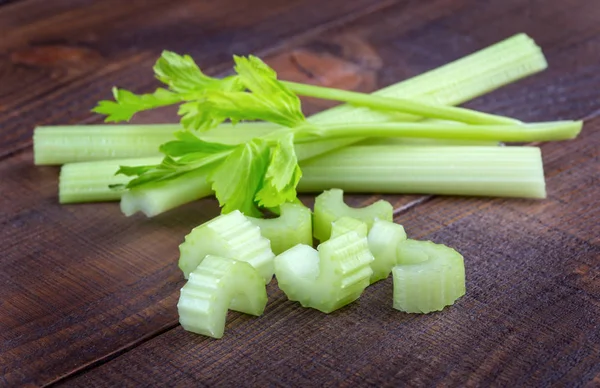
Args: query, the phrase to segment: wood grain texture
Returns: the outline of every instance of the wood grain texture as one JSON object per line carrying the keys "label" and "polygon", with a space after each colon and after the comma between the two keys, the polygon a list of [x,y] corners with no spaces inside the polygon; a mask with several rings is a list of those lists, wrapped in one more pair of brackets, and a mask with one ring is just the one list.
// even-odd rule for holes
{"label": "wood grain texture", "polygon": [[[543,145],[550,197],[545,201],[456,198],[433,198],[398,215],[395,221],[403,224],[411,237],[452,245],[464,255],[467,272],[467,295],[442,312],[426,315],[409,315],[391,309],[392,278],[369,287],[359,301],[329,315],[303,308],[289,300],[272,284],[269,288],[269,301],[265,314],[260,319],[230,312],[224,339],[214,340],[189,333],[178,327],[87,373],[64,381],[64,386],[166,385],[179,386],[438,386],[580,386],[592,382],[600,373],[600,257],[599,196],[600,118],[588,124],[580,139],[568,143]],[[570,220],[578,218],[576,229]],[[571,158],[567,164],[561,158]]]}
{"label": "wood grain texture", "polygon": [[[265,316],[257,319],[230,313],[225,339],[215,342],[184,332],[178,326],[175,306],[182,279],[176,267],[177,246],[187,231],[218,212],[214,200],[201,201],[152,220],[122,217],[115,204],[59,206],[56,199],[57,169],[32,167],[30,150],[17,151],[29,144],[32,125],[98,121],[87,110],[115,84],[143,92],[157,86],[148,68],[162,48],[191,52],[213,74],[224,72],[231,52],[261,51],[284,78],[369,91],[431,69],[523,30],[543,44],[551,70],[472,102],[470,106],[531,121],[581,117],[600,108],[596,65],[600,62],[599,11],[593,0],[483,2],[456,0],[385,2],[373,7],[388,7],[350,22],[357,15],[374,11],[360,2],[320,2],[314,16],[315,2],[232,2],[231,8],[218,8],[199,2],[153,2],[157,9],[138,14],[142,2],[130,2],[120,10],[87,1],[20,1],[0,8],[0,26],[10,30],[0,65],[0,155],[6,155],[0,163],[0,292],[0,386],[39,385],[60,379],[67,385],[155,385],[236,383],[282,385],[435,385],[542,385],[546,384],[581,385],[598,377],[598,235],[598,120],[586,128],[582,141],[543,145],[550,198],[544,201],[389,196],[399,211],[398,218],[414,236],[450,243],[466,254],[470,292],[454,309],[424,317],[406,316],[390,309],[391,280],[372,286],[359,303],[327,316],[300,307],[286,300],[275,284],[269,285],[270,301]],[[138,118],[142,121],[168,121],[172,112],[162,111]],[[308,99],[306,110],[313,113],[329,105]],[[373,202],[376,196],[352,196],[355,205]],[[197,44],[196,27],[204,32],[202,44]],[[96,33],[96,40],[84,41],[88,31]],[[39,11],[30,11],[22,4],[35,4]],[[15,78],[29,91],[19,92]],[[71,20],[75,14],[87,21]]]}

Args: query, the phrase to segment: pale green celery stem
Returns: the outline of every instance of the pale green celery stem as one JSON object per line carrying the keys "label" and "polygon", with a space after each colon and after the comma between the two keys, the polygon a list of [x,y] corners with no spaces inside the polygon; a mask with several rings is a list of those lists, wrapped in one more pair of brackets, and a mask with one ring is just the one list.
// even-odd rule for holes
{"label": "pale green celery stem", "polygon": [[369,138],[355,144],[362,146],[376,146],[405,145],[405,146],[412,145],[423,145],[446,146],[496,146],[500,143],[493,141],[471,140],[439,139],[412,138]]}
{"label": "pale green celery stem", "polygon": [[305,131],[301,130],[296,136],[296,143],[312,142],[320,140],[320,136],[325,136],[329,138],[341,138],[367,135],[371,137],[403,137],[466,140],[485,140],[509,142],[525,142],[563,140],[572,139],[578,135],[581,130],[582,121],[558,121],[545,123],[502,125],[470,125],[466,124],[452,125],[441,123],[381,123],[330,125],[323,126],[319,128],[322,132],[313,133],[311,127]]}
{"label": "pale green celery stem", "polygon": [[59,177],[59,203],[66,203],[106,201],[120,200],[124,190],[117,190],[109,188],[109,185],[118,185],[127,183],[133,178],[122,175],[114,175],[120,166],[130,166],[153,165],[161,162],[161,157],[150,157],[146,158],[128,159],[71,163],[63,165]]}
{"label": "pale green celery stem", "polygon": [[302,163],[303,176],[298,188],[300,192],[317,192],[334,187],[342,189],[346,192],[367,193],[438,194],[445,195],[490,196],[533,198],[545,198],[546,194],[542,160],[540,149],[535,147],[435,146],[352,146]]}
{"label": "pale green celery stem", "polygon": [[181,127],[177,124],[166,124],[164,125],[105,125],[65,126],[42,126],[35,129],[33,138],[34,152],[34,161],[36,165],[44,165],[61,164],[80,161],[87,161],[113,159],[136,158],[155,155],[159,153],[158,148],[160,144],[173,139],[173,133]]}
{"label": "pale green celery stem", "polygon": [[[36,165],[53,165],[78,162],[101,160],[146,157],[160,155],[159,146],[164,143],[175,139],[173,133],[182,129],[179,124],[167,124],[135,125],[85,125],[63,126],[41,126],[36,128],[34,132],[34,161]],[[215,141],[228,144],[237,144],[266,134],[278,127],[272,123],[241,123],[236,126],[227,123],[207,132],[199,134],[202,139],[209,141]]]}
{"label": "pale green celery stem", "polygon": [[385,97],[356,92],[298,83],[282,81],[290,90],[299,95],[308,96],[324,99],[338,101],[343,101],[356,106],[362,106],[377,110],[408,113],[426,118],[434,118],[461,122],[471,124],[514,124],[520,121],[509,118],[485,113],[467,109],[442,105],[395,97],[396,98]]}
{"label": "pale green celery stem", "polygon": [[151,217],[195,200],[201,198],[209,196],[213,194],[211,186],[207,181],[207,177],[210,170],[209,168],[203,168],[190,172],[172,180],[152,183],[143,187],[131,189],[125,192],[122,197],[120,206],[123,213],[128,216],[132,215],[139,211]]}
{"label": "pale green celery stem", "polygon": [[[534,147],[452,146],[352,146],[301,163],[303,174],[298,190],[302,192],[318,192],[335,187],[351,192],[404,193],[482,196],[502,196],[532,198],[545,198],[545,186],[540,149]],[[61,169],[59,195],[61,203],[117,200],[123,193],[107,188],[111,184],[125,183],[130,178],[114,175],[124,160],[67,164]],[[201,173],[184,175],[171,183],[163,182],[144,189],[133,189],[122,196],[121,207],[125,214],[129,215],[142,210],[147,216],[154,216],[175,206],[213,194],[210,185],[206,180],[207,173]],[[141,165],[161,159],[126,160],[131,165]]]}

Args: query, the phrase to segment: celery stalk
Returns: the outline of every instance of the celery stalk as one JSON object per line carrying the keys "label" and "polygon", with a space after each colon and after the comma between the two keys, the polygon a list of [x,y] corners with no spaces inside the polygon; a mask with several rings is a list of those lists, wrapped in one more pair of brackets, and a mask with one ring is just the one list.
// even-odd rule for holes
{"label": "celery stalk", "polygon": [[251,217],[247,216],[248,220],[253,224],[259,227],[261,235],[270,241],[273,253],[277,255],[298,244],[312,245],[312,215],[311,210],[302,204],[294,203],[285,203],[280,206],[280,216],[276,218],[264,219]]}
{"label": "celery stalk", "polygon": [[312,85],[283,81],[286,86],[296,94],[324,99],[346,102],[356,106],[362,106],[377,110],[407,113],[426,118],[434,118],[455,121],[472,124],[512,124],[519,123],[519,121],[509,118],[485,113],[462,108],[440,105],[397,97],[393,98],[367,94]]}
{"label": "celery stalk", "polygon": [[[348,192],[369,193],[405,193],[480,196],[498,196],[532,198],[544,198],[546,194],[542,160],[539,148],[532,147],[400,146],[351,146],[301,163],[303,175],[298,188],[300,192],[320,192],[336,186]],[[144,190],[131,190],[125,193],[109,189],[110,184],[126,183],[128,178],[114,175],[120,165],[142,165],[153,159],[135,159],[137,160],[75,163],[64,165],[60,172],[59,196],[61,203],[116,200],[122,196],[121,207],[127,216],[140,210],[150,217],[177,206],[169,200],[179,200],[181,204],[213,193],[206,180],[206,174],[193,177],[184,176],[179,178],[176,184],[163,183]]]}
{"label": "celery stalk", "polygon": [[365,223],[370,230],[376,218],[377,219],[392,221],[393,217],[393,207],[388,201],[380,200],[366,207],[360,208],[354,208],[347,205],[343,199],[343,191],[339,189],[331,189],[324,192],[316,197],[314,208],[314,222],[313,231],[314,237],[323,242],[330,238],[332,229],[332,223],[343,217],[349,217],[357,219]]}
{"label": "celery stalk", "polygon": [[188,282],[182,288],[178,304],[179,322],[185,330],[220,339],[224,333],[226,315],[228,309],[257,316],[263,314],[267,301],[266,288],[262,278],[252,266],[245,262],[229,258],[208,255],[202,261],[190,274]]}
{"label": "celery stalk", "polygon": [[275,272],[280,289],[293,301],[299,301],[302,306],[314,308],[325,313],[329,313],[342,307],[359,298],[364,289],[369,285],[369,279],[372,273],[369,264],[374,260],[368,248],[367,239],[355,232],[351,231],[319,245],[318,251],[307,245],[300,244],[288,250],[275,258]]}
{"label": "celery stalk", "polygon": [[573,139],[580,133],[582,126],[582,121],[559,121],[551,122],[510,125],[451,125],[444,123],[432,123],[428,122],[418,123],[360,123],[327,125],[320,128],[318,132],[308,126],[306,130],[299,130],[296,134],[296,142],[303,143],[318,140],[323,136],[330,138],[353,138],[357,136],[372,137],[403,137],[426,138],[458,140],[483,140],[509,142],[520,142],[551,141]]}
{"label": "celery stalk", "polygon": [[35,129],[33,138],[34,150],[34,161],[36,165],[43,165],[62,164],[71,162],[129,158],[135,158],[158,155],[158,145],[173,139],[173,133],[180,128],[180,124],[165,124],[163,125],[96,125],[74,126],[42,126]]}
{"label": "celery stalk", "polygon": [[119,200],[125,190],[123,189],[118,190],[109,188],[109,185],[127,184],[131,178],[123,175],[115,175],[120,165],[134,166],[149,165],[155,164],[161,161],[161,157],[151,157],[149,158],[144,158],[75,163],[65,164],[61,169],[59,177],[59,202],[63,204],[67,203],[82,202],[108,201]]}
{"label": "celery stalk", "polygon": [[[161,155],[159,151],[160,145],[168,141],[174,140],[173,133],[183,129],[179,124],[130,124],[126,125],[85,125],[63,126],[41,126],[34,129],[34,161],[36,165],[55,165],[68,163],[115,159],[148,157]],[[277,126],[273,124],[260,122],[244,122],[234,126],[228,123],[223,124],[209,131],[199,134],[200,138],[209,141],[216,141],[228,144],[237,144],[265,134],[274,130]]]}
{"label": "celery stalk", "polygon": [[230,213],[221,215],[195,228],[185,237],[185,241],[180,246],[179,268],[183,271],[185,279],[199,265],[207,255],[216,255],[247,262],[255,268],[267,284],[271,281],[273,274],[273,261],[274,255],[270,247],[270,242],[261,235],[260,227],[253,225],[239,210]]}
{"label": "celery stalk", "polygon": [[497,196],[531,198],[545,198],[546,194],[542,159],[540,149],[536,147],[434,146],[352,146],[302,163],[303,177],[299,185],[299,192],[318,192],[331,187],[337,187],[347,192],[362,193],[399,193],[483,196]]}
{"label": "celery stalk", "polygon": [[441,310],[446,306],[451,305],[465,293],[465,273],[463,257],[453,249],[443,245],[425,241],[408,240],[397,245],[398,265],[392,269],[394,286],[393,297],[393,308],[410,313],[427,313]]}

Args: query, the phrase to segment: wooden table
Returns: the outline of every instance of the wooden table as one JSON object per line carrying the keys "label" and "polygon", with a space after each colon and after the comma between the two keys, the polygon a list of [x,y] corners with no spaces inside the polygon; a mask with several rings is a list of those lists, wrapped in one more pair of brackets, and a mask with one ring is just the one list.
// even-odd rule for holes
{"label": "wooden table", "polygon": [[[370,0],[238,1],[148,0],[144,1],[0,0],[0,386],[66,385],[73,386],[600,386],[600,183],[599,179],[600,111],[600,2],[596,0],[452,0],[376,1]],[[385,197],[398,208],[396,219],[414,237],[449,244],[465,254],[468,293],[454,306],[439,313],[422,316],[404,314],[391,309],[391,278],[368,288],[360,301],[327,316],[289,301],[273,282],[268,289],[270,303],[260,319],[230,312],[224,339],[217,341],[186,332],[178,325],[176,305],[183,279],[176,266],[179,242],[190,229],[218,212],[214,200],[204,200],[149,220],[141,216],[125,218],[114,203],[61,206],[57,203],[57,168],[32,166],[31,136],[34,125],[96,123],[102,119],[88,111],[98,100],[109,97],[112,84],[140,92],[156,87],[150,67],[163,48],[191,54],[209,74],[221,74],[231,67],[231,54],[254,53],[267,59],[284,78],[316,81],[343,88],[370,91],[441,65],[521,31],[527,32],[543,47],[551,68],[547,71],[473,101],[467,106],[530,121],[586,118],[585,130],[577,140],[542,145],[549,196],[544,200],[529,200],[396,195]],[[147,121],[174,120],[169,110],[144,117]],[[380,197],[353,195],[353,204],[367,204]],[[308,100],[306,110],[309,114],[329,106]]]}

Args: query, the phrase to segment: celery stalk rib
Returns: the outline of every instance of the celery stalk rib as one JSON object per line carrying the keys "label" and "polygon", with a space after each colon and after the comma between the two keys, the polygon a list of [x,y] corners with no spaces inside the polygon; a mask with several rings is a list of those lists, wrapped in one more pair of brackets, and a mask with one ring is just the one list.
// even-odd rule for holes
{"label": "celery stalk rib", "polygon": [[[36,165],[55,165],[69,163],[101,160],[148,157],[160,155],[159,149],[160,145],[174,139],[174,133],[183,129],[179,124],[150,124],[146,125],[85,125],[63,126],[41,126],[34,129],[34,161]],[[237,144],[265,134],[274,130],[278,126],[268,123],[249,122],[241,123],[236,126],[226,123],[209,131],[199,134],[201,138],[208,141],[216,141],[228,144]]]}
{"label": "celery stalk rib", "polygon": [[356,106],[360,106],[387,111],[397,111],[411,114],[427,118],[432,118],[449,120],[472,124],[514,124],[520,122],[510,118],[485,113],[462,108],[435,104],[402,98],[391,98],[350,91],[335,89],[313,85],[304,84],[284,81],[283,83],[294,92],[300,95],[309,96],[324,99],[347,102]]}
{"label": "celery stalk rib", "polygon": [[327,188],[336,187],[348,192],[406,193],[481,196],[498,196],[532,198],[544,198],[546,194],[542,160],[540,149],[535,147],[521,147],[449,146],[445,147],[429,146],[352,146],[305,162],[302,166],[303,176],[298,188],[302,192],[318,192]]}
{"label": "celery stalk rib", "polygon": [[[351,146],[301,163],[303,175],[298,188],[300,192],[318,192],[335,187],[350,192],[406,193],[521,197],[528,198],[545,198],[545,184],[540,149],[535,147],[451,146],[394,146]],[[109,184],[126,183],[126,177],[113,175],[124,161],[104,161],[69,164],[63,166],[60,177],[59,196],[62,203],[117,200],[123,193],[108,188]],[[124,195],[121,203],[122,209],[128,215],[140,210],[149,215],[155,215],[176,205],[173,201],[183,202],[213,194],[210,186],[206,181],[206,175],[199,174],[194,177],[181,176],[173,183],[142,190],[134,189]],[[146,165],[153,159],[127,160],[130,165]]]}

